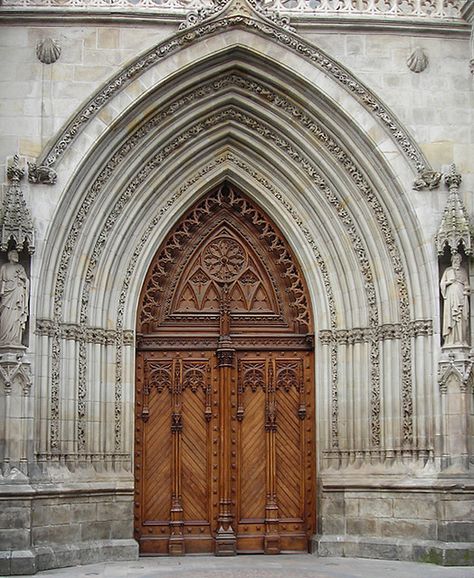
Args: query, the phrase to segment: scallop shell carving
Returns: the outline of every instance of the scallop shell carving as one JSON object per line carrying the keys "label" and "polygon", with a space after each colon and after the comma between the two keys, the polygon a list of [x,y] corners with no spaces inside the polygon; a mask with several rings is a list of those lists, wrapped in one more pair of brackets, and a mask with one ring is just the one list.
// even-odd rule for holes
{"label": "scallop shell carving", "polygon": [[416,73],[421,72],[425,70],[428,64],[428,58],[424,52],[421,48],[416,48],[413,53],[409,56],[407,60],[407,64],[410,70]]}
{"label": "scallop shell carving", "polygon": [[46,38],[38,42],[36,49],[36,54],[38,58],[42,63],[47,64],[51,64],[57,61],[61,53],[61,48],[55,40],[51,38]]}

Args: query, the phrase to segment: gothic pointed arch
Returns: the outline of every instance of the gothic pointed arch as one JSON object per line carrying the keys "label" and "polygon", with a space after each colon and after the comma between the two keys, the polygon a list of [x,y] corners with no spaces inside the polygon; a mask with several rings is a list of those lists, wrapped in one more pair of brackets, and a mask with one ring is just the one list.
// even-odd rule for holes
{"label": "gothic pointed arch", "polygon": [[179,221],[165,239],[149,267],[140,298],[137,321],[135,471],[135,536],[143,553],[156,554],[214,553],[221,555],[240,553],[307,551],[315,527],[314,428],[313,322],[307,286],[295,256],[273,221],[232,183],[226,180],[206,193]]}
{"label": "gothic pointed arch", "polygon": [[267,333],[271,331],[289,335],[306,335],[312,333],[313,325],[306,285],[297,261],[282,235],[268,217],[232,184],[225,182],[209,193],[194,206],[168,236],[151,265],[141,294],[137,325],[138,335],[168,333],[181,326],[187,330],[205,331],[216,336],[219,332],[220,296],[224,287],[228,295],[232,329],[238,333]]}

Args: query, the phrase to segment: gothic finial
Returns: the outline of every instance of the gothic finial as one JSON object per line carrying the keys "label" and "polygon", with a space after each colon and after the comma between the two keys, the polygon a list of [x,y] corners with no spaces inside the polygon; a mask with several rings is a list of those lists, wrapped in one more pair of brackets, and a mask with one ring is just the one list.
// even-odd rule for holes
{"label": "gothic finial", "polygon": [[0,251],[7,251],[12,248],[22,252],[25,247],[31,255],[35,250],[34,241],[34,231],[30,212],[26,204],[20,184],[25,172],[19,165],[19,156],[15,155],[7,170],[7,174],[9,182],[6,191],[1,209],[0,220],[1,225],[0,230]]}
{"label": "gothic finial", "polygon": [[17,183],[21,181],[25,173],[24,169],[19,166],[19,157],[16,153],[13,158],[13,161],[8,165],[7,170],[7,177],[9,181]]}
{"label": "gothic finial", "polygon": [[444,175],[445,182],[449,189],[449,197],[445,208],[436,239],[437,249],[439,255],[443,254],[445,247],[448,246],[452,254],[457,253],[461,246],[466,254],[472,254],[473,250],[473,232],[468,214],[459,193],[459,187],[462,181],[462,177],[456,170],[455,163],[450,165],[450,171]]}
{"label": "gothic finial", "polygon": [[456,167],[454,163],[451,163],[449,173],[445,174],[445,182],[450,190],[455,187],[457,189],[460,185],[462,181],[462,175],[456,172]]}

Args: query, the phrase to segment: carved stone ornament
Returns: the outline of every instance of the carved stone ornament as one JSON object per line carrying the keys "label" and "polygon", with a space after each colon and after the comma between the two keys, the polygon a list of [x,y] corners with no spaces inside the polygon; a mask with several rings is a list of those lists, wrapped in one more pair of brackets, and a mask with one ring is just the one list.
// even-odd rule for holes
{"label": "carved stone ornament", "polygon": [[51,168],[47,166],[42,165],[38,166],[37,164],[33,163],[28,163],[28,179],[30,183],[39,184],[43,184],[54,185],[57,180],[57,173]]}
{"label": "carved stone ornament", "polygon": [[36,53],[37,57],[42,63],[47,64],[51,64],[57,61],[61,53],[61,48],[58,43],[54,39],[50,38],[46,38],[40,41],[39,41],[36,47]]}
{"label": "carved stone ornament", "polygon": [[445,174],[445,181],[449,189],[449,195],[448,200],[440,225],[436,238],[436,242],[437,250],[439,255],[443,254],[446,246],[448,246],[452,254],[457,253],[459,248],[462,247],[466,255],[472,255],[473,251],[473,232],[468,213],[459,195],[459,187],[462,179],[461,175],[456,172],[456,167],[452,163],[449,174]]}
{"label": "carved stone ornament", "polygon": [[7,251],[14,246],[19,252],[26,248],[29,254],[33,254],[35,249],[34,238],[34,231],[31,216],[19,184],[25,173],[24,169],[19,166],[20,157],[16,154],[8,165],[7,172],[9,183],[7,187],[0,215],[1,230],[0,251]]}
{"label": "carved stone ornament", "polygon": [[454,377],[458,382],[461,392],[466,392],[470,383],[472,384],[472,382],[474,375],[474,358],[472,354],[467,356],[453,353],[449,353],[447,357],[440,360],[438,374],[438,382],[442,393],[447,393],[447,384],[450,378]]}
{"label": "carved stone ornament", "polygon": [[273,9],[268,9],[265,1],[259,0],[213,0],[212,5],[189,13],[186,18],[186,21],[181,24],[179,29],[183,30],[202,23],[215,17],[237,16],[256,17],[261,20],[270,21],[289,31],[295,31],[290,25],[289,18],[281,15]]}
{"label": "carved stone ornament", "polygon": [[22,394],[26,396],[30,394],[32,383],[31,367],[30,363],[26,358],[23,351],[19,351],[15,352],[10,350],[1,349],[0,352],[0,382],[3,386],[6,394],[10,395],[16,383],[21,384]]}
{"label": "carved stone ornament", "polygon": [[418,191],[425,189],[432,190],[438,188],[440,184],[443,174],[440,172],[428,170],[423,170],[415,180],[413,184],[413,189]]}
{"label": "carved stone ornament", "polygon": [[425,70],[428,64],[428,59],[422,48],[417,47],[409,57],[408,56],[407,63],[408,67],[412,72],[419,73]]}

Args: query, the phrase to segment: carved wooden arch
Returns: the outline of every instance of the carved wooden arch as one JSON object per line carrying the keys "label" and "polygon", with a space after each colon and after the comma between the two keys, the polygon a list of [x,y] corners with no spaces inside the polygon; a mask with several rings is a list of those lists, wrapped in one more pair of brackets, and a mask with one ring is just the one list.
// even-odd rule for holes
{"label": "carved wooden arch", "polygon": [[137,325],[139,338],[145,335],[171,335],[180,330],[200,332],[216,336],[220,334],[221,294],[225,290],[230,316],[231,331],[239,333],[277,333],[281,335],[310,335],[314,329],[306,284],[296,258],[278,229],[267,216],[233,185],[225,182],[209,193],[194,206],[168,236],[150,267],[141,294]]}

